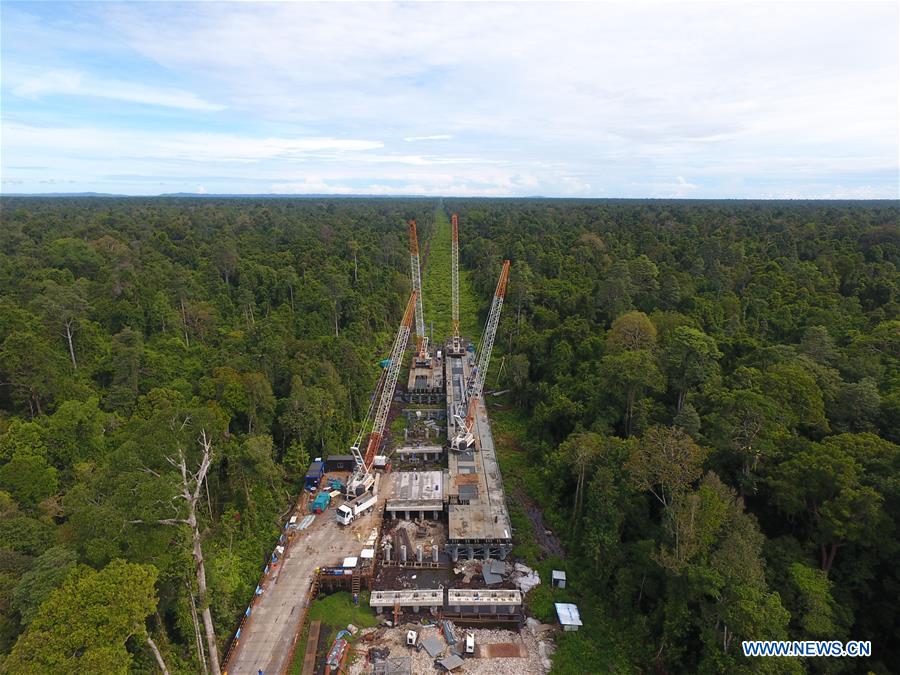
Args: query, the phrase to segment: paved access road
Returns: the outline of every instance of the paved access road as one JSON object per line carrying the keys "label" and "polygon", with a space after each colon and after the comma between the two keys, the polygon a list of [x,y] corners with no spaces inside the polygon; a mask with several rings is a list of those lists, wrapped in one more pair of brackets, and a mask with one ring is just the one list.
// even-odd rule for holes
{"label": "paved access road", "polygon": [[316,567],[339,565],[345,557],[359,554],[373,527],[379,526],[385,496],[390,490],[390,482],[382,476],[378,509],[345,528],[335,521],[335,503],[324,513],[317,516],[311,526],[295,535],[283,561],[269,577],[264,593],[256,598],[250,617],[243,627],[240,641],[227,666],[227,675],[257,675],[260,670],[266,675],[280,675],[289,661],[292,647]]}

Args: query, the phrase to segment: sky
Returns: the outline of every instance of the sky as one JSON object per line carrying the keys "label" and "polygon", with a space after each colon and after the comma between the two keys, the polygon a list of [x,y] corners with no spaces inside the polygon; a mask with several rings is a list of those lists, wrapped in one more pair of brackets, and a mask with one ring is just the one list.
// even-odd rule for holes
{"label": "sky", "polygon": [[717,198],[900,198],[900,75],[898,71],[900,3],[485,3],[22,3],[0,2],[0,173],[3,193],[94,192],[141,195],[179,192],[221,194],[367,194],[390,195]]}

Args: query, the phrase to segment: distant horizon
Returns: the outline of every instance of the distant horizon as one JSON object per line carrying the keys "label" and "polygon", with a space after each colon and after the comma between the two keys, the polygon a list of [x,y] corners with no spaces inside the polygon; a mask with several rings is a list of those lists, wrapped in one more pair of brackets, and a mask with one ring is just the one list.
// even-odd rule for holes
{"label": "distant horizon", "polygon": [[9,198],[104,198],[153,199],[164,198],[209,199],[330,199],[338,200],[348,199],[376,199],[380,200],[409,199],[428,201],[447,199],[466,200],[507,200],[511,201],[534,200],[589,201],[673,201],[684,202],[719,201],[738,202],[742,201],[779,202],[896,202],[900,205],[900,197],[786,197],[782,198],[768,197],[669,197],[567,196],[539,195],[497,196],[462,195],[364,194],[304,193],[300,194],[282,193],[199,193],[179,192],[148,194],[88,192],[6,193],[0,191],[0,199]]}
{"label": "distant horizon", "polygon": [[897,3],[666,2],[651,5],[611,3],[468,3],[464,9],[445,3],[235,3],[5,2],[0,3],[1,192],[23,194],[86,192],[139,196],[177,193],[418,196],[668,199],[900,199],[900,77]]}

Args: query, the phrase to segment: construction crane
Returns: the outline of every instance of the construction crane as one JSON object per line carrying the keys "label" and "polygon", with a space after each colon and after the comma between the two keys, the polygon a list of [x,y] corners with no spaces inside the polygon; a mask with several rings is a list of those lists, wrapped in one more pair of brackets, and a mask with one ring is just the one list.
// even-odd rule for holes
{"label": "construction crane", "polygon": [[[494,295],[491,308],[481,340],[477,364],[470,374],[466,384],[465,403],[460,405],[454,417],[456,428],[456,435],[451,446],[458,450],[464,450],[474,445],[474,418],[476,402],[481,396],[490,360],[505,294],[508,280],[510,261],[506,260],[503,264]],[[466,417],[462,418],[464,410]]]}
{"label": "construction crane", "polygon": [[[411,331],[417,294],[413,292],[410,296],[397,334],[393,344],[389,361],[384,369],[363,426],[351,450],[356,463],[355,469],[347,484],[347,497],[352,498],[364,493],[371,488],[375,481],[372,469],[377,452],[380,447],[402,362]],[[372,419],[372,427],[364,454],[361,450],[362,439],[369,419]]]}
{"label": "construction crane", "polygon": [[459,253],[458,230],[458,217],[456,213],[451,215],[452,233],[451,264],[452,328],[452,332],[451,353],[457,355],[463,354],[463,349],[460,336],[459,307]]}
{"label": "construction crane", "polygon": [[415,309],[415,322],[417,345],[417,359],[422,360],[427,360],[427,337],[425,333],[425,329],[422,294],[421,289],[421,278],[419,249],[417,239],[416,220],[408,220],[409,232],[410,266],[413,292],[416,296]]}

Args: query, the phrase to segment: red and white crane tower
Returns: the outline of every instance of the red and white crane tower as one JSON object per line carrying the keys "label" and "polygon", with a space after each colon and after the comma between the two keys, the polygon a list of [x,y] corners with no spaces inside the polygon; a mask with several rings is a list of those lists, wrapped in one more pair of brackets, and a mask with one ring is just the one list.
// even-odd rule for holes
{"label": "red and white crane tower", "polygon": [[[381,443],[401,366],[404,352],[408,343],[411,330],[416,302],[416,294],[414,291],[410,296],[397,334],[393,344],[389,362],[382,373],[365,420],[358,436],[351,450],[356,463],[356,467],[347,484],[347,497],[352,498],[361,494],[371,488],[374,483],[373,464]],[[364,455],[360,448],[369,420],[373,420]]]}
{"label": "red and white crane tower", "polygon": [[417,238],[416,220],[408,220],[409,230],[410,267],[411,271],[412,289],[416,297],[415,308],[415,322],[417,345],[417,359],[422,360],[427,359],[427,350],[428,342],[425,330],[423,303],[421,287],[421,276],[419,250]]}
{"label": "red and white crane tower", "polygon": [[[463,450],[474,445],[474,437],[473,433],[475,408],[477,399],[481,397],[494,343],[507,286],[510,263],[507,259],[503,264],[494,295],[491,308],[481,340],[477,363],[474,369],[470,374],[466,384],[465,403],[461,403],[455,415],[456,435],[452,444],[453,449]],[[461,418],[464,411],[465,419]]]}

